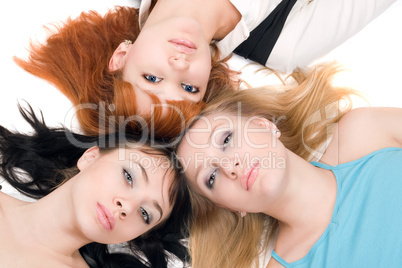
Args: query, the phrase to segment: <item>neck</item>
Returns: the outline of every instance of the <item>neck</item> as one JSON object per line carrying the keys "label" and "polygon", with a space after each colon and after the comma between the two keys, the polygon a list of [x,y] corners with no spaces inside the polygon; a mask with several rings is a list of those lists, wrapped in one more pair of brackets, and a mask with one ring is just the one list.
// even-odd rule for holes
{"label": "neck", "polygon": [[210,42],[214,39],[219,40],[223,38],[232,31],[240,20],[241,16],[237,9],[233,6],[229,0],[218,0],[220,1],[212,0],[158,0],[145,23],[144,28],[167,19],[175,17],[189,17],[196,20],[201,26],[204,32],[206,39]]}
{"label": "neck", "polygon": [[279,223],[279,237],[282,234],[309,234],[318,230],[325,229],[330,221],[335,203],[336,197],[336,181],[332,172],[327,170],[316,167],[289,151],[288,153],[286,181],[285,189],[280,198],[275,201],[275,204],[271,204],[269,210],[265,213],[277,219]]}
{"label": "neck", "polygon": [[80,256],[78,249],[91,242],[87,240],[84,236],[79,233],[76,222],[74,221],[75,217],[72,213],[73,209],[72,204],[67,200],[71,200],[67,190],[70,188],[64,186],[57,189],[48,195],[34,203],[27,203],[14,209],[10,220],[13,224],[16,237],[24,243],[34,245],[36,250],[40,250],[58,258],[76,258]]}

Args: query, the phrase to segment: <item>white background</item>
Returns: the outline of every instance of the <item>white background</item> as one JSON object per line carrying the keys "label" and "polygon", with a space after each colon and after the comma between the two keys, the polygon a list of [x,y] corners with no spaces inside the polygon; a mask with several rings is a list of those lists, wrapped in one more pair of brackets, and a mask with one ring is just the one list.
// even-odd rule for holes
{"label": "white background", "polygon": [[[93,9],[103,13],[115,5],[133,5],[134,0],[92,0],[80,1],[76,0],[64,1],[36,0],[26,1],[5,1],[2,6],[0,20],[1,45],[0,54],[0,95],[0,124],[20,130],[28,129],[26,123],[22,121],[17,109],[16,102],[24,100],[28,101],[35,109],[41,109],[48,124],[55,125],[64,124],[69,127],[77,128],[77,124],[73,117],[72,105],[59,91],[45,81],[37,78],[24,71],[15,64],[12,59],[13,56],[25,57],[27,53],[26,49],[30,39],[43,41],[46,35],[43,25],[54,22],[63,21],[69,16],[76,17],[80,12]],[[350,70],[338,75],[337,82],[345,85],[354,87],[366,93],[372,106],[397,106],[402,107],[401,97],[402,57],[402,2],[398,1],[360,32],[319,61],[336,60]],[[243,77],[251,84],[257,86],[270,83],[269,78],[254,74],[255,67],[246,66]],[[236,66],[245,64],[247,62],[237,59],[232,59]],[[366,105],[357,102],[356,106]]]}
{"label": "white background", "polygon": [[[14,128],[20,131],[28,131],[29,127],[22,119],[17,108],[17,102],[28,101],[37,110],[42,110],[46,121],[49,125],[56,126],[63,124],[71,128],[78,129],[78,125],[74,117],[74,111],[69,100],[55,88],[46,82],[27,73],[17,66],[12,60],[13,56],[25,57],[27,53],[26,49],[30,39],[43,41],[46,35],[42,26],[52,22],[63,21],[69,16],[76,17],[81,11],[96,10],[103,13],[115,5],[132,5],[137,0],[72,0],[68,1],[44,0],[27,0],[23,1],[11,0],[2,2],[0,18],[0,124],[9,128]],[[402,78],[402,40],[401,35],[402,29],[402,2],[398,1],[363,30],[327,55],[318,62],[336,60],[349,70],[337,76],[336,82],[340,84],[353,87],[366,93],[371,106],[391,106],[402,107]],[[260,86],[271,82],[271,77],[265,77],[260,74],[254,75],[255,67],[246,66],[242,77],[253,86]],[[232,66],[244,66],[247,61],[234,57],[231,62]],[[367,104],[360,102],[354,106],[361,106]]]}

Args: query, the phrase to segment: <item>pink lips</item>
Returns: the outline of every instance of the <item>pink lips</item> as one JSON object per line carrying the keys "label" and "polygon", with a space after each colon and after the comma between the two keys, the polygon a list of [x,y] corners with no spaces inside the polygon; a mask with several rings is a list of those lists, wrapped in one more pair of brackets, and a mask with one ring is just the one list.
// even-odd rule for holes
{"label": "pink lips", "polygon": [[241,178],[241,183],[243,188],[248,191],[253,185],[257,177],[259,169],[259,162],[256,162],[247,168],[244,172]]}
{"label": "pink lips", "polygon": [[177,38],[169,40],[170,43],[180,52],[188,54],[194,53],[197,49],[196,45],[192,42],[186,39]]}
{"label": "pink lips", "polygon": [[115,225],[115,220],[112,214],[108,208],[103,205],[99,203],[97,203],[96,210],[97,216],[101,224],[105,229],[109,231],[113,230],[113,229]]}

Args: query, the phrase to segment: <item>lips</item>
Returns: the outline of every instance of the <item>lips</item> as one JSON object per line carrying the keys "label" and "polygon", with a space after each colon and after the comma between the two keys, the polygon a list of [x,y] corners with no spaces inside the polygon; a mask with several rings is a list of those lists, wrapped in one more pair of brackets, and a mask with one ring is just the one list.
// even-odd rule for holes
{"label": "lips", "polygon": [[248,191],[249,190],[250,190],[254,183],[257,177],[259,169],[259,162],[255,162],[257,163],[254,163],[245,170],[241,178],[241,183],[243,188]]}
{"label": "lips", "polygon": [[178,50],[178,51],[186,54],[190,54],[194,53],[197,49],[196,45],[192,42],[186,39],[176,38],[168,41]]}
{"label": "lips", "polygon": [[96,210],[97,216],[101,224],[106,230],[111,231],[112,231],[115,225],[115,220],[112,214],[108,208],[103,205],[99,203],[97,203]]}

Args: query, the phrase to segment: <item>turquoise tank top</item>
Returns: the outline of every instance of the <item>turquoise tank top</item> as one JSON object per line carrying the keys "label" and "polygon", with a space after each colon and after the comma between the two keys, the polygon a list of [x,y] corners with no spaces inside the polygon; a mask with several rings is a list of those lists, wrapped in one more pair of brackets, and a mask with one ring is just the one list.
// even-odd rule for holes
{"label": "turquoise tank top", "polygon": [[354,161],[334,166],[330,166],[319,162],[310,162],[315,166],[330,170],[334,173],[337,183],[337,192],[335,205],[330,223],[322,235],[303,258],[289,264],[273,251],[271,256],[285,267],[333,268],[360,267],[365,268],[374,267],[378,268],[389,267],[402,267],[402,148],[385,148],[372,153]]}

